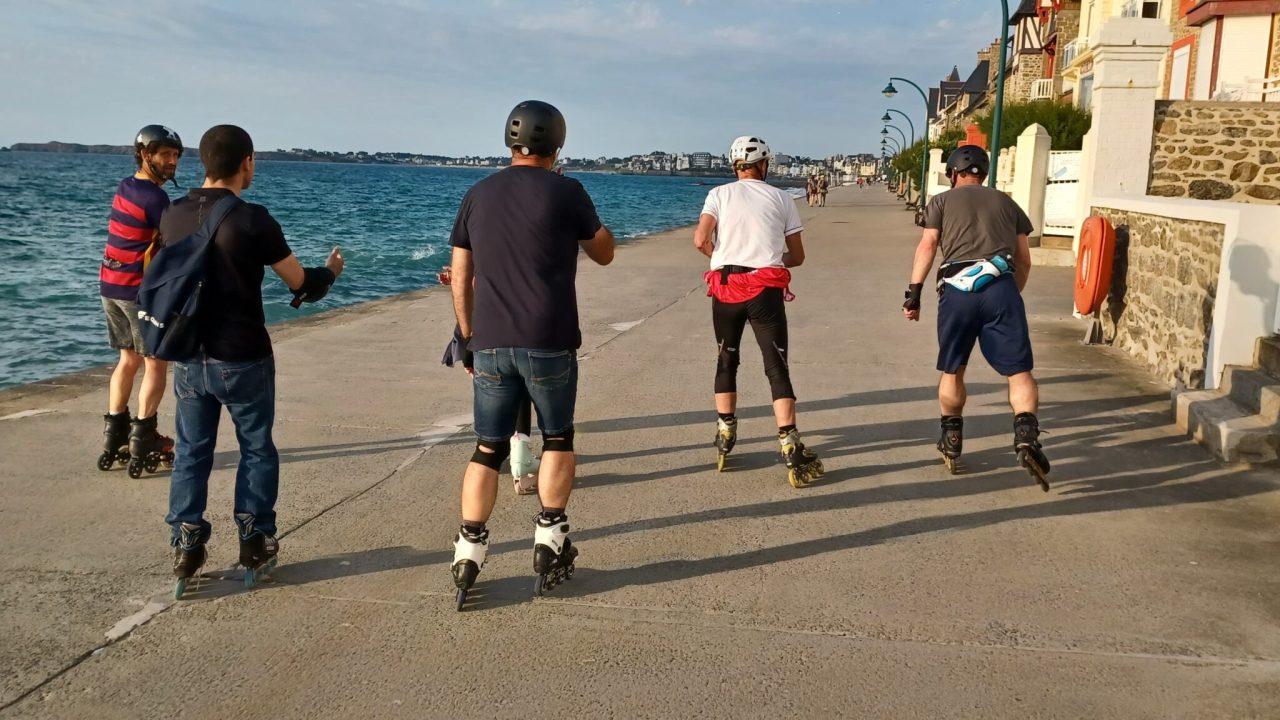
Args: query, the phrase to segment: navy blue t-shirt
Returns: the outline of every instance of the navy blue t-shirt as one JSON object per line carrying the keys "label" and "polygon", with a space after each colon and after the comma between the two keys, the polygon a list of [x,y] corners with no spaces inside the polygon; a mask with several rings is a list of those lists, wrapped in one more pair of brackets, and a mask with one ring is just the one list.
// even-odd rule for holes
{"label": "navy blue t-shirt", "polygon": [[476,278],[471,350],[511,347],[545,350],[576,350],[582,343],[576,299],[576,273],[579,242],[591,239],[602,226],[593,203],[579,181],[533,166],[514,166],[493,174],[473,186],[463,199],[452,231],[451,246],[472,251]]}

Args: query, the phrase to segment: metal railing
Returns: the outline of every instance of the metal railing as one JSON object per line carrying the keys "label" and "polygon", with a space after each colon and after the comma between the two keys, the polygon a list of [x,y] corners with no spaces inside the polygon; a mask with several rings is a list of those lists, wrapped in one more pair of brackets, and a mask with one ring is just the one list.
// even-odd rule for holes
{"label": "metal railing", "polygon": [[1081,37],[1067,44],[1063,50],[1063,67],[1071,66],[1079,56],[1087,51],[1089,47],[1089,38]]}
{"label": "metal railing", "polygon": [[1056,96],[1056,84],[1054,78],[1038,79],[1032,84],[1030,96],[1030,100],[1039,100],[1054,99]]}
{"label": "metal railing", "polygon": [[1220,101],[1271,102],[1280,101],[1280,76],[1269,78],[1247,78],[1241,83],[1223,83],[1212,99]]}

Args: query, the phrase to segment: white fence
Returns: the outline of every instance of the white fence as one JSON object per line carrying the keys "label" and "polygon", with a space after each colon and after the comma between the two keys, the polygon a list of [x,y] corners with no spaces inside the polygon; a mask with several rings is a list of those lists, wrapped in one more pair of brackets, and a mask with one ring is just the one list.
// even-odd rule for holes
{"label": "white fence", "polygon": [[1054,151],[1050,153],[1044,212],[1044,235],[1074,236],[1077,232],[1080,220],[1077,209],[1080,175],[1081,151]]}

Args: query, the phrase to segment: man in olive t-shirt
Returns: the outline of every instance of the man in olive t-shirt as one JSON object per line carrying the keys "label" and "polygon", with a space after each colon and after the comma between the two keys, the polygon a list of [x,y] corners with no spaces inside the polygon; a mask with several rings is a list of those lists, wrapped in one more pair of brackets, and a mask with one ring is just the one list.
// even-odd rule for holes
{"label": "man in olive t-shirt", "polygon": [[1029,276],[1031,261],[1028,237],[1033,228],[1026,214],[1003,192],[982,186],[990,168],[986,152],[979,147],[968,145],[957,148],[947,160],[947,173],[953,188],[933,198],[925,212],[925,227],[915,258],[903,311],[908,320],[919,321],[921,291],[939,250],[943,256],[938,275],[938,369],[942,374],[939,386],[942,434],[937,446],[949,468],[955,473],[962,446],[963,410],[966,398],[964,375],[975,341],[993,369],[1008,378],[1010,403],[1014,413],[1014,448],[1020,462],[1047,492],[1049,465],[1038,440],[1038,387],[1032,373],[1034,363],[1022,293]]}

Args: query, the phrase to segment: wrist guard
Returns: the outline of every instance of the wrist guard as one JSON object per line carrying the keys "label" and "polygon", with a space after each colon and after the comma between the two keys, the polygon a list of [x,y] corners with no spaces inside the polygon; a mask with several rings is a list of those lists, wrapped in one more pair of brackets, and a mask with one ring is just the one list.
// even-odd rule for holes
{"label": "wrist guard", "polygon": [[904,295],[906,299],[903,305],[904,310],[911,311],[918,311],[921,306],[921,295],[923,287],[923,283],[914,283],[909,285]]}
{"label": "wrist guard", "polygon": [[304,279],[302,284],[294,293],[294,297],[290,304],[295,308],[299,308],[302,302],[313,303],[323,298],[336,280],[334,273],[326,267],[316,267],[314,268],[304,268]]}

